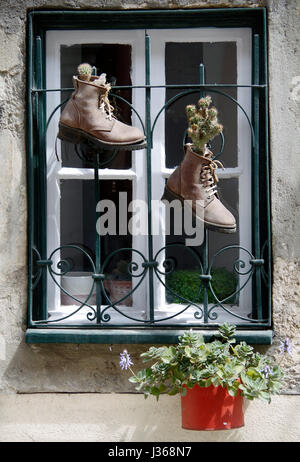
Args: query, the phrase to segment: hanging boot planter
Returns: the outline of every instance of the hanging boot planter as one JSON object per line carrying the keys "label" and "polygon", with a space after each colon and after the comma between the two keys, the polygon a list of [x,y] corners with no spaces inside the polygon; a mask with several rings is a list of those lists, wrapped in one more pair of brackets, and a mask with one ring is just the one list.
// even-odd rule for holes
{"label": "hanging boot planter", "polygon": [[139,128],[131,126],[117,120],[113,113],[114,108],[110,104],[108,97],[110,89],[110,84],[106,82],[106,74],[101,74],[100,77],[91,75],[92,69],[90,65],[85,63],[78,66],[78,75],[73,77],[74,92],[62,112],[59,123],[58,138],[75,144],[84,143],[88,143],[96,149],[101,150],[121,149],[132,150],[142,149],[146,147],[145,137],[143,133]]}
{"label": "hanging boot planter", "polygon": [[184,158],[180,165],[174,171],[168,179],[162,199],[171,202],[177,199],[184,205],[185,201],[192,201],[192,213],[195,219],[203,223],[207,229],[224,233],[232,233],[236,232],[236,220],[230,211],[223,205],[218,196],[216,186],[218,179],[215,171],[219,166],[223,167],[220,161],[212,160],[212,152],[206,148],[201,155],[193,150],[193,144],[186,144]]}
{"label": "hanging boot planter", "polygon": [[170,176],[167,181],[162,199],[171,202],[178,199],[184,207],[185,200],[192,202],[192,213],[199,225],[203,224],[208,229],[219,232],[226,233],[232,233],[236,232],[236,219],[220,200],[217,189],[218,178],[216,174],[216,169],[223,166],[221,162],[214,159],[213,154],[207,147],[208,143],[223,130],[223,126],[218,123],[218,113],[215,107],[209,108],[212,99],[208,96],[199,100],[197,106],[189,104],[186,108],[186,113],[188,121],[188,134],[193,143],[187,143],[184,147],[184,157],[181,163]]}

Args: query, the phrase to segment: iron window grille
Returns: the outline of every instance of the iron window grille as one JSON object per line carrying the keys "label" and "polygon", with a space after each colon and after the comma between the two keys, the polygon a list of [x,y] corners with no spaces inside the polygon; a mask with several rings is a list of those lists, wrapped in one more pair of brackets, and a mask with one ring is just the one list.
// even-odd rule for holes
{"label": "iron window grille", "polygon": [[[28,152],[28,267],[29,273],[27,342],[94,342],[98,343],[129,342],[174,342],[183,330],[191,327],[203,330],[208,337],[220,322],[220,312],[229,314],[228,321],[237,324],[239,336],[257,343],[270,343],[272,338],[271,297],[271,238],[269,170],[268,129],[267,38],[266,9],[235,8],[231,9],[104,11],[33,11],[28,14],[28,86],[27,90],[28,118],[27,140]],[[142,318],[131,314],[129,309],[120,309],[119,304],[127,297],[121,296],[117,302],[112,302],[104,284],[106,277],[105,270],[110,258],[122,249],[118,249],[103,259],[101,251],[102,237],[96,232],[95,253],[93,258],[83,245],[71,244],[59,246],[50,252],[47,246],[47,131],[52,119],[64,102],[57,105],[51,114],[47,114],[47,101],[53,94],[70,93],[71,88],[48,88],[46,84],[46,32],[52,30],[145,30],[145,83],[137,85],[112,86],[112,96],[128,104],[142,125],[147,139],[147,148],[144,154],[147,168],[145,182],[147,191],[148,219],[147,252],[143,253],[137,248],[124,249],[131,252],[132,258],[127,267],[127,272],[131,278],[140,280],[133,287],[129,295],[133,294],[143,282],[148,284],[147,308]],[[154,292],[154,280],[164,286],[167,292],[173,293],[166,282],[165,277],[174,271],[174,261],[164,253],[178,244],[172,243],[157,250],[153,245],[152,218],[152,151],[158,119],[174,102],[187,95],[205,95],[221,95],[235,105],[247,122],[250,138],[251,160],[251,212],[252,220],[251,247],[244,248],[238,244],[230,245],[218,250],[211,259],[209,253],[209,233],[206,229],[200,256],[189,247],[180,245],[183,251],[192,253],[197,265],[202,304],[178,295],[185,304],[178,304],[177,313],[157,314]],[[158,85],[151,85],[151,38],[147,31],[161,29],[204,28],[250,28],[252,47],[252,82],[247,84],[205,82],[205,67],[199,62],[199,83],[186,83]],[[235,248],[240,256],[231,262],[237,278],[244,277],[244,282],[236,286],[233,294],[228,299],[239,295],[247,284],[251,284],[252,309],[250,316],[232,312],[226,304],[227,298],[220,300],[213,289],[212,261],[221,253]],[[56,258],[63,249],[71,248],[83,254],[90,264],[92,287],[85,300],[78,300],[61,287],[61,277],[71,271],[68,259]],[[49,281],[80,304],[59,317],[50,315],[47,303],[47,286]],[[93,176],[95,208],[101,197],[99,170],[119,154],[115,151],[110,158],[104,161],[99,151],[90,159]],[[134,106],[123,98],[117,90],[140,88],[144,90],[145,120],[138,114]],[[166,91],[176,91],[175,95],[166,100],[154,117],[150,110],[153,93],[158,87]],[[247,88],[251,93],[251,113],[247,112],[239,102],[227,92],[231,89]],[[180,322],[180,316],[192,307],[192,323]],[[86,308],[85,322],[74,322],[74,315]],[[94,306],[89,302],[94,289],[96,293]],[[114,321],[115,312],[123,318],[121,323]],[[224,144],[223,138],[218,155],[221,155]],[[134,256],[138,256],[140,263],[135,262]],[[95,212],[95,222],[100,215]],[[214,302],[209,303],[209,293]]]}

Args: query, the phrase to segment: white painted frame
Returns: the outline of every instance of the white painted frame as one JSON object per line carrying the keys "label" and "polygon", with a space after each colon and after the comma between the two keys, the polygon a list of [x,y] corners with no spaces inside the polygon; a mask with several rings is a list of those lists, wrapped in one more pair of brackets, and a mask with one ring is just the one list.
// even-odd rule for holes
{"label": "white painted frame", "polygon": [[[237,52],[237,85],[251,85],[252,69],[252,37],[250,28],[204,28],[194,29],[188,28],[186,29],[153,29],[146,31],[151,39],[151,85],[166,85],[165,76],[165,47],[167,42],[184,42],[188,43],[195,42],[236,42]],[[251,144],[251,131],[245,116],[239,108],[237,114],[237,123],[238,127],[237,134],[238,152],[237,167],[233,168],[217,169],[219,179],[235,178],[239,179],[239,200],[240,246],[251,249]],[[154,131],[152,157],[152,183],[153,199],[159,200],[163,193],[165,181],[174,170],[165,166],[165,112],[163,111],[158,120]],[[166,92],[164,88],[158,88],[152,91],[151,103],[152,119],[153,121],[166,100]],[[250,117],[251,111],[251,89],[237,87],[237,100]],[[243,306],[247,312],[251,312],[251,297],[252,289],[250,280],[244,289],[240,292],[239,306]],[[161,284],[156,293],[155,302],[157,307],[165,305],[165,291]],[[154,239],[154,251],[165,246],[165,237],[163,231]],[[226,88],[218,88],[226,93]],[[169,310],[174,311],[174,307],[169,306]],[[239,256],[242,258],[242,251]]]}
{"label": "white painted frame", "polygon": [[[192,29],[151,29],[146,31],[151,40],[151,85],[165,85],[164,58],[166,42],[218,42],[231,41],[237,43],[237,85],[251,85],[251,29],[243,28],[207,28]],[[145,85],[145,65],[144,30],[117,30],[109,31],[97,30],[91,31],[84,30],[80,31],[48,31],[46,39],[46,81],[47,89],[60,89],[60,46],[88,43],[112,43],[129,44],[132,48],[132,66],[131,73],[132,85]],[[59,183],[60,179],[93,179],[93,169],[64,168],[56,161],[54,142],[56,137],[60,111],[58,110],[50,123],[47,134],[47,195],[48,199],[47,242],[48,255],[60,245],[59,231],[60,203],[60,192]],[[242,111],[238,109],[238,167],[217,171],[219,178],[239,178],[239,203],[240,245],[246,248],[251,248],[251,135],[248,123]],[[165,167],[165,156],[164,111],[158,119],[154,133],[152,156],[152,199],[159,200],[163,192],[165,179],[174,171]],[[99,169],[99,179],[127,179],[132,181],[132,196],[146,201],[146,156],[144,151],[133,152],[131,169],[121,170]],[[155,307],[159,313],[159,317],[163,317],[172,311],[178,311],[178,305],[174,306],[165,304],[165,288],[158,282],[155,288]],[[147,279],[137,292],[133,294],[133,311],[139,318],[148,304],[148,281]],[[152,89],[151,100],[151,109],[152,123],[165,101],[165,88]],[[50,311],[60,312],[60,295],[58,287],[51,283],[48,288],[48,306]],[[145,121],[145,98],[143,89],[132,89],[132,104]],[[237,88],[237,99],[247,113],[251,115],[251,90],[246,88]],[[239,307],[244,306],[249,313],[251,309],[251,283],[241,291]],[[60,104],[60,92],[47,92],[47,113],[48,117],[56,106]],[[147,236],[132,236],[132,246],[140,251],[147,257]],[[162,232],[153,237],[154,253],[165,245],[165,238]],[[133,112],[133,126],[141,124]],[[180,322],[190,322],[192,318],[188,317],[180,318]],[[60,258],[57,252],[55,264]],[[60,145],[58,141],[58,154],[60,154]],[[119,321],[127,322],[125,318]],[[77,315],[74,320],[79,320]]]}
{"label": "white painted frame", "polygon": [[[46,38],[46,89],[59,89],[61,80],[60,57],[60,50],[62,45],[72,46],[70,45],[89,43],[93,44],[112,43],[127,44],[132,46],[132,62],[131,75],[132,85],[143,85],[145,81],[144,70],[144,46],[145,31],[141,30],[127,30],[123,31],[111,30],[98,30],[92,31],[82,30],[80,31],[48,31]],[[49,255],[53,249],[58,248],[60,244],[60,193],[59,180],[64,179],[72,179],[89,180],[93,179],[93,169],[73,168],[63,168],[56,158],[54,141],[56,138],[60,111],[58,110],[51,121],[47,133],[47,230],[47,251]],[[132,168],[123,170],[113,169],[99,169],[99,179],[127,179],[132,181],[132,197],[138,197],[146,201],[146,189],[144,179],[146,175],[146,156],[144,150],[132,151]],[[58,312],[60,308],[60,289],[51,282],[48,286],[48,310]],[[132,104],[143,121],[145,118],[144,89],[132,89]],[[60,92],[49,92],[47,99],[47,118],[52,112],[60,103]],[[147,257],[147,241],[146,236],[132,236],[132,247],[138,249]],[[133,306],[144,306],[145,299],[140,290],[133,294]],[[133,111],[132,116],[132,124],[140,127],[140,122]],[[60,258],[59,252],[57,252],[53,268]],[[57,145],[59,158],[60,158],[60,141]],[[133,279],[133,284],[137,283]]]}

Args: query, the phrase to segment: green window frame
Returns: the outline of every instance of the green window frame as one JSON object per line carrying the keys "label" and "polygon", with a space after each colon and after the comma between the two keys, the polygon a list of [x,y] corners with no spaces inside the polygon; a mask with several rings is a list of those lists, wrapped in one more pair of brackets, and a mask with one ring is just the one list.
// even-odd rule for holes
{"label": "green window frame", "polygon": [[[69,325],[65,322],[54,325],[47,321],[47,274],[53,263],[47,252],[46,205],[46,154],[45,139],[48,122],[46,115],[46,97],[53,91],[61,91],[61,89],[46,89],[45,61],[46,57],[46,32],[50,30],[115,29],[172,29],[214,27],[223,28],[247,27],[251,29],[252,39],[252,84],[248,86],[251,91],[252,114],[247,115],[251,132],[252,194],[252,249],[246,249],[249,256],[254,318],[238,325],[238,338],[253,343],[270,344],[272,340],[272,306],[270,192],[269,181],[268,104],[267,36],[267,12],[265,8],[219,8],[215,9],[101,11],[62,10],[56,11],[35,10],[28,13],[27,22],[27,108],[28,216],[28,328],[26,334],[26,343],[174,343],[187,327],[183,325],[162,325],[154,320],[153,281],[157,267],[153,247],[153,238],[151,228],[151,206],[148,207],[149,228],[148,238],[148,257],[144,259],[143,270],[148,280],[150,291],[150,316],[147,322],[130,325],[105,325],[96,306],[96,313],[100,321],[92,326]],[[147,138],[147,184],[148,206],[151,200],[151,151],[153,131],[156,120],[151,120],[150,49],[150,38],[146,34],[145,41],[146,71],[145,90],[145,131]],[[199,276],[203,284],[204,296],[203,321],[193,327],[202,331],[207,338],[214,334],[217,323],[208,323],[209,312],[207,306],[209,283],[211,277],[207,251],[208,234],[206,230],[202,259],[202,272]],[[204,75],[200,72],[199,85],[174,85],[180,92],[211,91],[226,92],[226,85],[214,85],[204,80]],[[95,269],[93,277],[98,293],[103,280],[100,257],[96,256]],[[98,164],[94,170],[97,181]]]}

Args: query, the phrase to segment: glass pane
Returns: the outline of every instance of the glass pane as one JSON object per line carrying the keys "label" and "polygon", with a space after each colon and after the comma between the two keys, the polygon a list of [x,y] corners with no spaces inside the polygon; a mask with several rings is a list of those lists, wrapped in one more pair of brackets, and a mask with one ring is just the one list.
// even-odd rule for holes
{"label": "glass pane", "polygon": [[[119,234],[119,224],[120,204],[126,208],[132,199],[132,185],[130,180],[103,180],[99,182],[99,186],[102,204],[98,201],[97,223],[96,218],[95,186],[94,181],[84,180],[62,180],[61,185],[61,212],[60,216],[61,242],[62,249],[60,258],[66,262],[67,273],[62,279],[62,287],[70,289],[67,291],[80,300],[84,300],[92,287],[92,279],[93,265],[90,261],[96,262],[96,242],[97,232],[102,232],[100,243],[101,266],[108,257],[108,262],[105,266],[104,271],[107,280],[104,285],[112,302],[119,300],[124,290],[129,294],[131,286],[131,279],[128,269],[128,265],[131,260],[131,253],[132,239],[129,233]],[[62,304],[76,304],[73,299],[62,294]],[[131,305],[132,301],[129,296],[122,304]],[[109,227],[109,234],[104,235],[103,229]],[[119,205],[119,193],[122,193],[122,199]],[[100,216],[103,221],[103,227],[100,228]],[[95,293],[92,298],[92,302],[95,303]],[[107,301],[103,299],[102,303],[106,305]],[[128,221],[132,215],[128,213]]]}
{"label": "glass pane", "polygon": [[[214,83],[237,84],[236,42],[223,42],[209,43],[205,42],[187,43],[171,43],[166,43],[165,59],[166,71],[166,84],[199,84],[200,70],[199,66],[202,62],[205,67],[205,83]],[[187,126],[185,107],[189,104],[196,104],[200,95],[196,93],[192,93],[177,100],[167,108],[165,115],[165,133],[166,167],[173,168],[181,162],[183,154],[182,147]],[[237,167],[237,106],[227,98],[217,93],[208,91],[212,99],[212,104],[219,110],[219,119],[224,128],[223,132],[225,140],[225,144],[221,159],[225,167]],[[216,156],[221,146],[221,138],[217,137],[212,143],[211,148]],[[235,99],[238,93],[235,88],[220,88],[216,90],[225,92]],[[166,101],[178,94],[183,90],[169,89],[166,92]]]}
{"label": "glass pane", "polygon": [[[72,88],[72,76],[77,73],[77,68],[80,63],[86,62],[97,68],[97,74],[106,73],[107,81],[114,85],[122,85],[127,86],[132,84],[130,75],[131,65],[131,46],[118,44],[81,44],[70,46],[61,46],[61,88]],[[77,147],[69,142],[62,141],[62,165],[65,167],[90,167],[92,160],[92,155],[88,156],[78,154],[86,150],[86,146]],[[111,91],[110,101],[115,109],[114,113],[117,118],[123,122],[131,124],[131,110],[130,106],[116,96],[124,97],[130,104],[132,99],[131,89],[118,90]],[[120,151],[120,155],[114,157],[112,161],[105,163],[105,167],[117,169],[131,168],[131,151]],[[66,91],[61,93],[61,103],[69,98],[71,93]],[[111,153],[107,152],[102,157],[103,162],[109,161],[111,157]]]}
{"label": "glass pane", "polygon": [[[219,181],[219,197],[222,203],[233,213],[237,220],[237,232],[233,234],[228,234],[211,231],[208,232],[208,264],[212,264],[211,275],[212,273],[212,287],[217,297],[221,300],[229,297],[226,303],[239,305],[238,296],[230,297],[235,291],[239,283],[239,279],[234,266],[239,257],[239,251],[238,247],[222,251],[216,256],[217,253],[228,246],[238,246],[239,242],[239,225],[237,213],[238,207],[238,179],[224,179]],[[203,304],[203,287],[199,278],[199,274],[202,274],[203,256],[203,245],[186,247],[186,238],[193,239],[195,236],[175,235],[171,215],[170,226],[170,235],[166,236],[166,240],[168,247],[166,254],[166,260],[170,264],[166,267],[170,269],[169,273],[166,277],[166,285],[171,290],[166,290],[166,301],[169,303],[176,303],[187,304],[186,299],[199,304]],[[208,302],[213,303],[215,298],[209,291]]]}
{"label": "glass pane", "polygon": [[[217,252],[225,247],[233,245],[239,245],[240,238],[239,227],[239,219],[238,215],[239,199],[238,185],[239,183],[238,179],[232,178],[230,179],[221,179],[218,184],[218,191],[219,199],[223,204],[235,217],[237,225],[237,229],[235,233],[230,234],[215,232],[209,232],[209,257],[210,261]],[[238,251],[236,250],[230,253],[230,258],[227,253],[219,255],[216,261],[216,266],[225,268],[229,271],[233,271],[233,264],[236,258],[238,258]]]}

